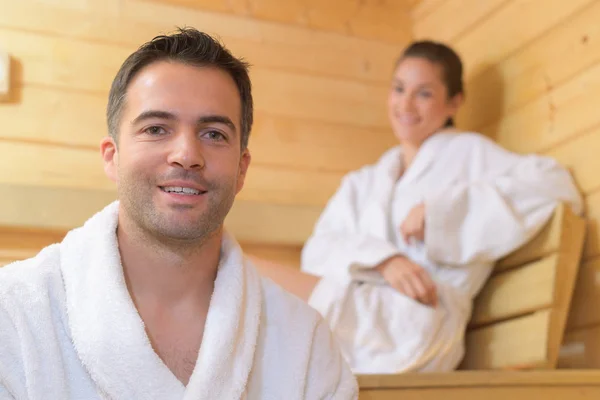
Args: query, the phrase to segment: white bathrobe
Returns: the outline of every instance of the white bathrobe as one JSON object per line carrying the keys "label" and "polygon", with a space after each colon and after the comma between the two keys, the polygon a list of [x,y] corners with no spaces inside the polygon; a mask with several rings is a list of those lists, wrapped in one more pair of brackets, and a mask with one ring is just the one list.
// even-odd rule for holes
{"label": "white bathrobe", "polygon": [[[303,250],[302,270],[323,277],[308,300],[327,320],[340,341],[343,352],[355,373],[390,373],[414,371],[448,371],[456,368],[464,354],[464,332],[471,314],[472,301],[490,274],[495,261],[513,251],[533,237],[550,217],[559,202],[569,202],[578,214],[581,210],[581,199],[568,172],[551,159],[532,155],[523,156],[506,151],[479,134],[449,132],[437,133],[424,143],[408,170],[403,171],[400,147],[392,148],[375,164],[348,174],[322,214]],[[373,267],[394,255],[404,255],[427,270],[436,284],[440,302],[436,308],[423,305],[392,289]],[[400,226],[412,208],[421,203],[425,203],[425,241],[406,243],[400,233]]]}
{"label": "white bathrobe", "polygon": [[221,259],[196,365],[187,387],[176,378],[153,350],[140,317],[127,291],[119,255],[116,234],[118,203],[113,203],[86,222],[84,226],[68,233],[63,242],[46,248],[35,257],[0,269],[0,399],[36,400],[99,399],[158,399],[357,399],[356,382],[322,318],[307,305],[259,276],[243,259],[242,252],[234,240],[226,235],[223,242]]}

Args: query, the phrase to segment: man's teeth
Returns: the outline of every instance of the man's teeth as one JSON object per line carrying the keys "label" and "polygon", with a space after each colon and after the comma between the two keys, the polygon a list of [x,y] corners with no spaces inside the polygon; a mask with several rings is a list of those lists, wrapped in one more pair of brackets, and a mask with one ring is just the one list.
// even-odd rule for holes
{"label": "man's teeth", "polygon": [[195,195],[201,194],[199,193],[201,192],[197,190],[192,188],[182,187],[163,187],[164,192],[188,194]]}

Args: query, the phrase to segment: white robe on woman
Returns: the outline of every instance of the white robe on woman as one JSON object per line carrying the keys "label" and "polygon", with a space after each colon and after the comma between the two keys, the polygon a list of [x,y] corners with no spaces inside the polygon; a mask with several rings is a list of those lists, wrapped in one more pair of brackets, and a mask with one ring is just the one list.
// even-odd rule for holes
{"label": "white robe on woman", "polygon": [[[402,166],[402,147],[396,147],[385,153],[377,163],[348,174],[322,214],[303,250],[302,270],[322,277],[308,302],[326,318],[341,344],[344,355],[355,373],[395,373],[413,371],[448,371],[456,368],[464,355],[464,334],[471,312],[473,299],[488,278],[496,261],[529,241],[549,219],[559,202],[569,203],[577,213],[581,212],[582,201],[569,173],[552,159],[534,155],[519,155],[503,149],[481,134],[448,132],[439,132],[425,141],[407,171]],[[373,267],[395,255],[402,255],[426,269],[436,284],[439,300],[437,308],[426,306],[394,290]],[[425,241],[405,243],[399,228],[409,212],[420,203],[425,204]]]}

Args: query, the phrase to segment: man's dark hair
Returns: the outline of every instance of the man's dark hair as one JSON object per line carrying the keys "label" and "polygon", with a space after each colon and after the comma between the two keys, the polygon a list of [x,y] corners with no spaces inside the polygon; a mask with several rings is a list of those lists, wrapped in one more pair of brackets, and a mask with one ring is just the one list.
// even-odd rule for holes
{"label": "man's dark hair", "polygon": [[119,70],[111,86],[107,108],[107,121],[109,133],[114,140],[118,143],[118,131],[122,112],[126,99],[127,88],[132,80],[141,69],[157,61],[173,61],[200,67],[212,67],[220,69],[228,73],[234,81],[239,91],[241,102],[241,119],[240,123],[241,131],[241,148],[246,149],[253,121],[253,101],[251,91],[251,84],[248,72],[249,65],[244,61],[235,57],[218,41],[209,35],[192,28],[179,28],[176,33],[169,35],[161,35],[144,44],[127,58]]}

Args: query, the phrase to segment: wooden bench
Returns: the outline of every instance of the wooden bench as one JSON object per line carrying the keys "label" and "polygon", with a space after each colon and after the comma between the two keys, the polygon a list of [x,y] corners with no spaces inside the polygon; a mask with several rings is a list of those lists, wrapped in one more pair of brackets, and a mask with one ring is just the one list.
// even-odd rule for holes
{"label": "wooden bench", "polygon": [[508,399],[513,400],[590,400],[600,398],[600,371],[580,370],[553,370],[549,371],[458,371],[450,373],[430,373],[395,375],[370,375],[358,377],[361,400],[390,400],[394,399],[409,400],[504,400]]}
{"label": "wooden bench", "polygon": [[[367,375],[358,377],[361,388],[361,398],[382,400],[395,398],[410,399],[433,399],[442,396],[446,399],[476,399],[485,394],[486,400],[506,398],[511,395],[520,398],[564,399],[570,396],[579,399],[600,398],[600,372],[580,371],[505,371],[510,370],[548,370],[556,367],[584,242],[585,224],[583,219],[573,214],[569,207],[561,205],[541,232],[527,244],[498,263],[493,274],[474,302],[474,310],[466,337],[466,354],[460,369],[469,370],[437,374]],[[501,371],[484,371],[480,370],[505,370]]]}

